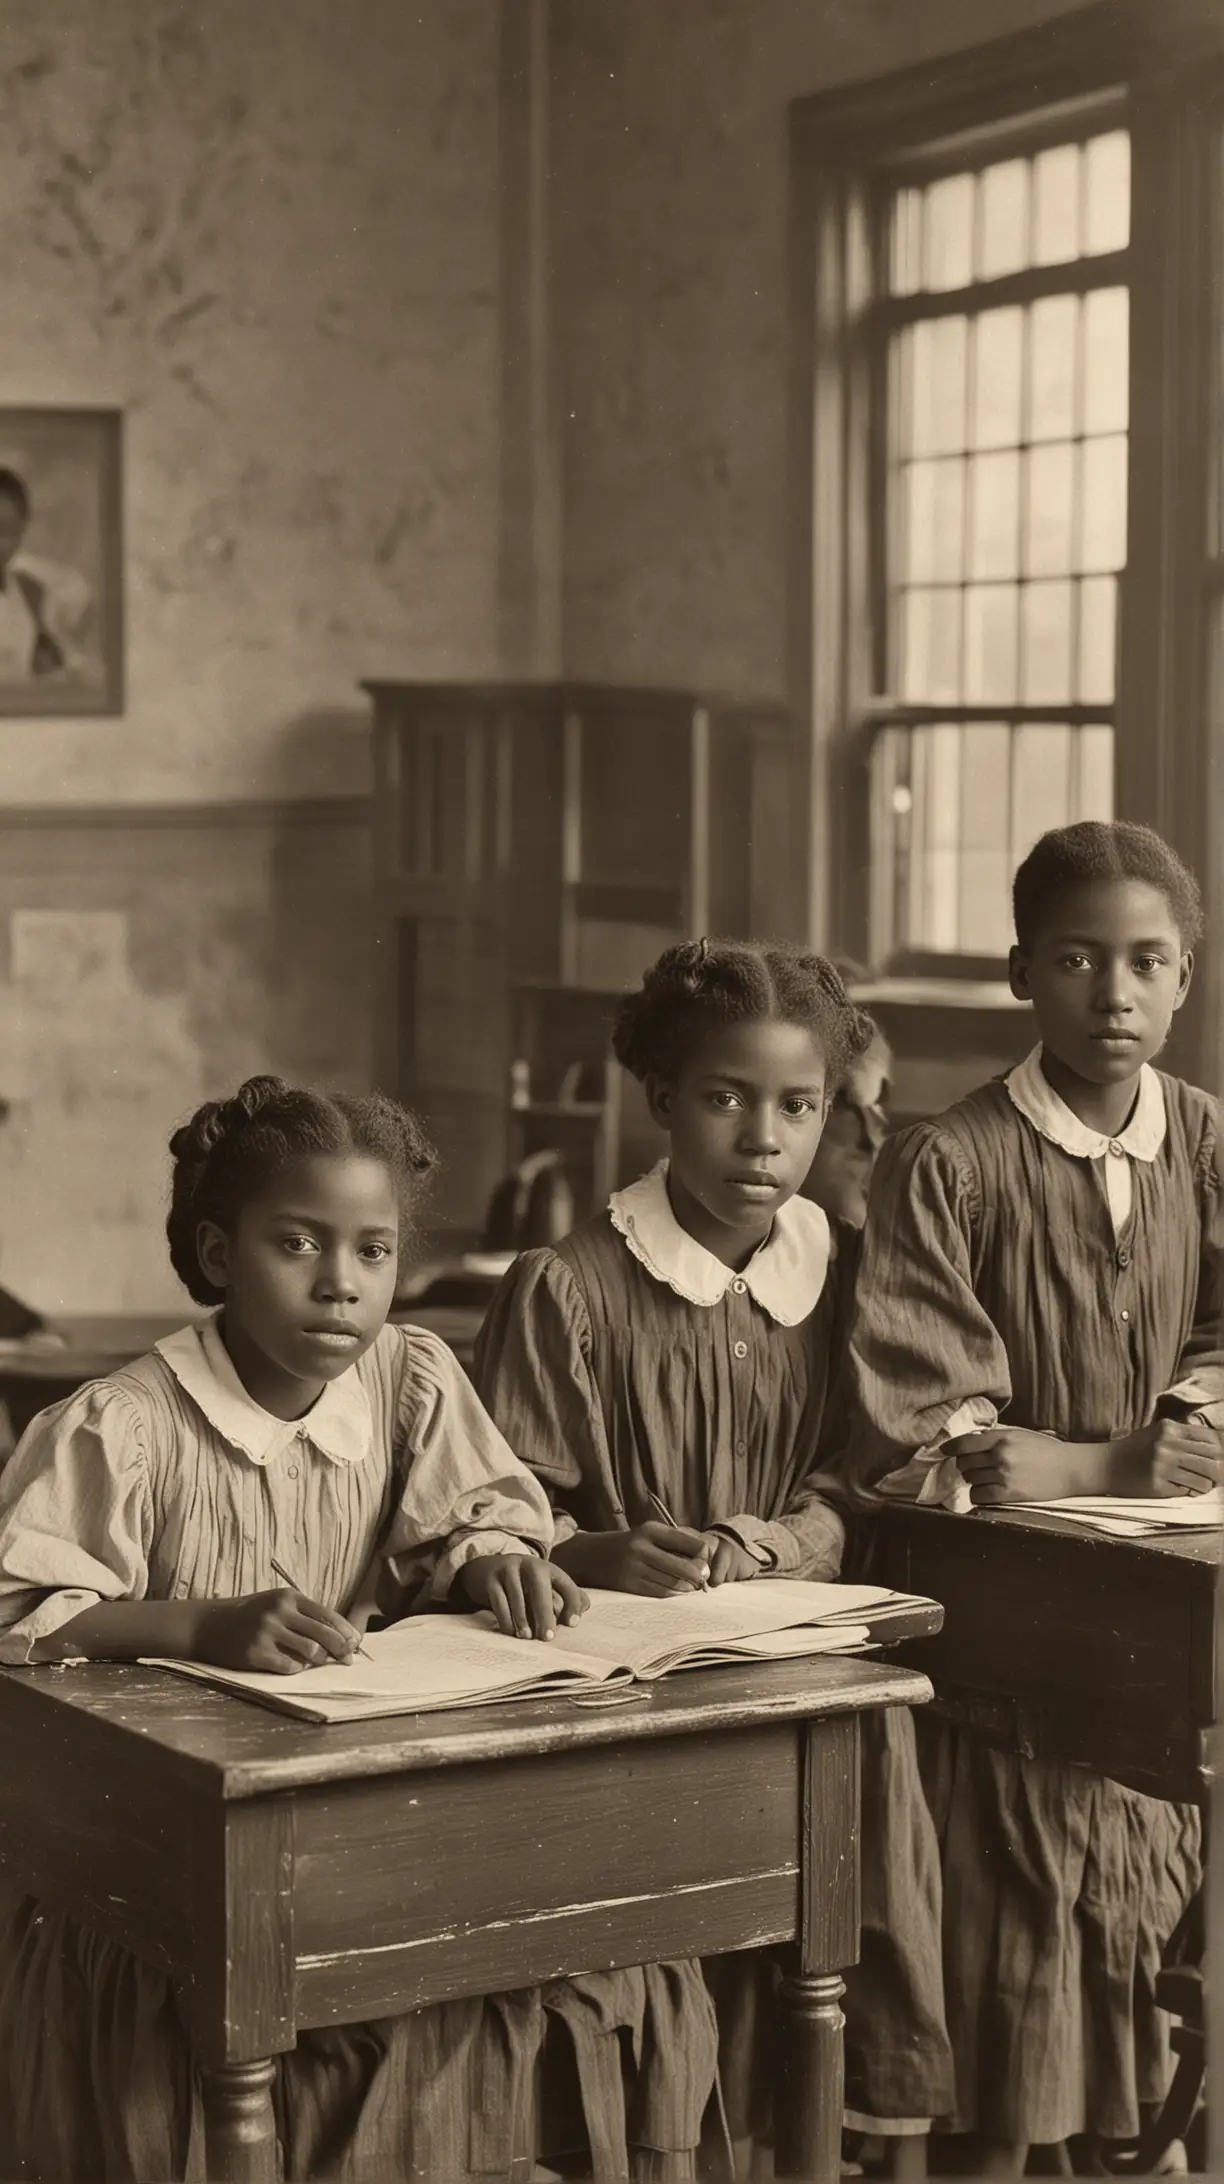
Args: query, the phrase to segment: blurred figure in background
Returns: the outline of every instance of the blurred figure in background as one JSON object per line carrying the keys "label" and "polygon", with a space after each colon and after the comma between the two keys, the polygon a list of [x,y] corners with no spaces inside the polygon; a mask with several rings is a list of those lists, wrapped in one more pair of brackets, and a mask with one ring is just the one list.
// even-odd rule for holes
{"label": "blurred figure in background", "polygon": [[[802,1189],[802,1195],[820,1205],[831,1220],[841,1220],[860,1230],[865,1223],[868,1190],[877,1155],[887,1132],[887,1110],[893,1054],[879,1026],[867,1051],[855,1062],[836,1093],[814,1161]],[[835,966],[850,992],[867,981],[862,967],[842,959],[834,959]]]}

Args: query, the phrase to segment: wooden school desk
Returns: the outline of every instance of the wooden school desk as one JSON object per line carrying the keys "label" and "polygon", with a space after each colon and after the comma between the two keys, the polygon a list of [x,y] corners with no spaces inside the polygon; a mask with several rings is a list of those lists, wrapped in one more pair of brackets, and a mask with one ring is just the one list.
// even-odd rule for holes
{"label": "wooden school desk", "polygon": [[[1084,1765],[1149,1795],[1200,1805],[1206,1811],[1216,1752],[1215,1595],[1223,1549],[1220,1530],[1129,1539],[1091,1533],[1068,1520],[1017,1510],[958,1515],[900,1505],[880,1511],[869,1572],[876,1581],[929,1594],[946,1608],[942,1632],[902,1648],[901,1657],[931,1675],[937,1710],[1015,1753]],[[1131,2152],[1111,2155],[1110,2170],[1137,2175],[1154,2174],[1171,2145],[1190,2131],[1201,2093],[1205,2061],[1200,1897],[1187,1913],[1180,1952],[1158,1978],[1155,1998],[1177,2021],[1171,2038],[1179,2063],[1165,2103]]]}
{"label": "wooden school desk", "polygon": [[1208,1741],[1215,1718],[1215,1592],[1224,1535],[1216,1531],[1130,1540],[1091,1533],[1063,1520],[1012,1510],[962,1516],[898,1504],[874,1517],[870,1579],[937,1599],[946,1610],[942,1632],[903,1648],[902,1657],[933,1679],[936,1708],[1022,1754],[1080,1763],[1148,1794],[1185,1802],[1204,1802]]}
{"label": "wooden school desk", "polygon": [[[205,2086],[207,2173],[214,2184],[275,2184],[277,2157],[271,2095],[275,2054],[292,2048],[299,2029],[383,2017],[441,1999],[532,1984],[564,1973],[783,1942],[794,1944],[779,2043],[778,2174],[822,2182],[839,2176],[843,2083],[841,1971],[857,1957],[859,1923],[858,1714],[872,1708],[925,1702],[931,1686],[914,1672],[864,1659],[815,1659],[684,1673],[597,1708],[562,1699],[315,1729],[162,1671],[106,1664],[0,1671],[0,1750],[11,1755],[0,1798],[0,1870],[20,1887],[58,1902],[174,1978]],[[934,1628],[938,1611],[926,1609],[915,1628]]]}

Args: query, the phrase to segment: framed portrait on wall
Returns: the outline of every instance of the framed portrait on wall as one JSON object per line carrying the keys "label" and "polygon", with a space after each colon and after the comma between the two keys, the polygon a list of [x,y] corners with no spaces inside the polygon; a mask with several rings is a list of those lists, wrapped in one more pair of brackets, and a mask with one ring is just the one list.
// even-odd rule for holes
{"label": "framed portrait on wall", "polygon": [[122,487],[122,417],[117,409],[0,408],[0,718],[119,714],[123,706]]}

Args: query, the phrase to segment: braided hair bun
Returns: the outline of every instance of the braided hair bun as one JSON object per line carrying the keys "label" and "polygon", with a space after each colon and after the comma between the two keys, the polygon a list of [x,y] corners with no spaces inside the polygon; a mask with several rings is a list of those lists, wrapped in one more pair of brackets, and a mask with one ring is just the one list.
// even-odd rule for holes
{"label": "braided hair bun", "polygon": [[229,1099],[207,1102],[171,1136],[172,1190],[166,1229],[172,1266],[193,1299],[202,1306],[219,1303],[221,1294],[201,1270],[197,1239],[205,1221],[229,1230],[244,1206],[266,1188],[278,1171],[298,1159],[314,1155],[364,1156],[384,1162],[396,1185],[405,1235],[409,1212],[436,1163],[436,1156],[415,1116],[384,1094],[328,1094],[291,1087],[275,1076],[249,1078]]}
{"label": "braided hair bun", "polygon": [[711,1030],[735,1022],[774,1020],[808,1028],[824,1053],[830,1089],[840,1083],[849,1068],[867,1049],[875,1033],[871,1020],[850,1001],[839,973],[825,957],[794,944],[702,939],[668,948],[645,974],[641,988],[621,1002],[613,1032],[614,1052],[629,1074],[673,1083],[692,1053]]}

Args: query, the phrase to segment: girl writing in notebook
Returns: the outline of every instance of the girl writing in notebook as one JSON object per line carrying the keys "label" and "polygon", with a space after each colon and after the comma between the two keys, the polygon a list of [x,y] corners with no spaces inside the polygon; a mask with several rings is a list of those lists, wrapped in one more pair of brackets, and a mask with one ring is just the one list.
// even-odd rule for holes
{"label": "girl writing in notebook", "polygon": [[[886,1145],[872,1187],[853,1340],[859,1426],[850,1469],[858,1487],[963,1509],[1078,1495],[1162,1496],[1201,1493],[1220,1478],[1220,1440],[1202,1411],[1220,1391],[1224,1252],[1215,1106],[1205,1094],[1153,1067],[1187,991],[1201,914],[1197,886],[1168,846],[1139,825],[1085,823],[1044,836],[1016,874],[1012,991],[1032,1003],[1040,1043],[1017,1069]],[[970,1731],[931,1720],[918,1730],[947,1876],[945,1974],[956,2071],[956,2126],[984,2140],[976,2173],[1022,2173],[1029,2143],[1062,2142],[1075,2133],[1126,2140],[1165,2090],[1168,2055],[1151,1991],[1161,1952],[1198,1880],[1198,1816],[1069,1766],[998,1751]]]}
{"label": "girl writing in notebook", "polygon": [[[291,1675],[310,1664],[350,1660],[376,1597],[391,1610],[449,1601],[491,1609],[503,1631],[544,1636],[584,1606],[575,1579],[547,1562],[553,1529],[546,1497],[488,1418],[450,1353],[429,1333],[387,1325],[407,1216],[432,1156],[412,1116],[382,1097],[327,1097],[262,1078],[202,1110],[174,1136],[170,1258],[192,1297],[215,1314],[36,1418],[0,1478],[0,1658],[11,1664],[166,1655]],[[0,1894],[0,2170],[9,2179],[131,2179],[150,2184],[201,2173],[200,2115],[190,2055],[165,1978],[54,1906]],[[519,2149],[510,2140],[540,2044],[540,1997],[536,1994],[449,2003],[395,2020],[306,2034],[280,2062],[276,2098],[285,2174],[293,2179],[506,2176]]]}
{"label": "girl writing in notebook", "polygon": [[[824,1210],[796,1195],[810,1169],[833,1092],[873,1035],[825,960],[794,948],[704,941],[667,950],[620,1010],[613,1043],[620,1062],[644,1083],[654,1117],[670,1139],[669,1159],[555,1247],[524,1253],[504,1281],[477,1344],[477,1382],[493,1416],[543,1480],[574,1531],[554,1555],[576,1581],[662,1598],[677,1589],[750,1581],[767,1572],[818,1579],[838,1573],[844,1528],[822,1490],[821,1455],[836,1440],[834,1382],[845,1345],[854,1231],[833,1235]],[[922,2133],[951,2100],[939,1962],[937,1853],[917,1783],[910,1718],[865,1717],[864,1957],[849,1992],[848,2095],[864,2124],[906,2143],[903,2166],[921,2166]],[[751,1954],[706,1966],[722,2017],[723,2084],[734,2138],[767,2135],[770,2115],[769,1964]]]}

